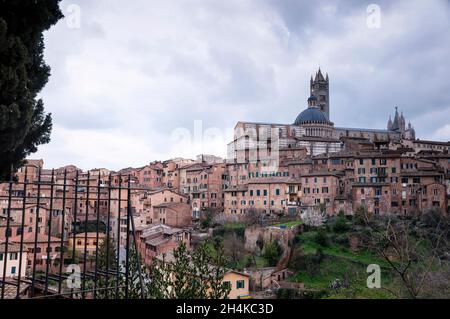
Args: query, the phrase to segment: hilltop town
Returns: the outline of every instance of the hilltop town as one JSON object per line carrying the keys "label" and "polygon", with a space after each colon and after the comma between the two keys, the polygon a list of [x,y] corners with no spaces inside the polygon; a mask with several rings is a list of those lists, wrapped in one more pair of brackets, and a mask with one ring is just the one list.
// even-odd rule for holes
{"label": "hilltop town", "polygon": [[[44,160],[29,160],[16,173],[14,183],[1,183],[0,216],[0,236],[3,252],[13,253],[5,276],[12,278],[38,272],[49,274],[61,273],[62,250],[83,256],[88,269],[94,269],[99,247],[108,235],[124,259],[131,224],[137,249],[144,264],[150,265],[155,258],[171,253],[183,242],[188,249],[193,249],[204,240],[218,236],[223,238],[226,252],[231,261],[224,280],[231,283],[230,298],[263,297],[266,290],[285,288],[298,289],[308,288],[308,282],[291,267],[295,260],[296,238],[308,242],[307,227],[321,227],[328,219],[348,224],[353,216],[362,210],[370,216],[421,216],[430,210],[446,216],[450,211],[450,143],[417,139],[414,128],[396,108],[385,129],[337,128],[331,120],[329,77],[319,70],[311,79],[308,105],[291,124],[240,122],[236,124],[234,137],[228,146],[228,157],[224,159],[211,155],[200,155],[195,159],[177,158],[149,163],[144,166],[113,171],[105,167],[83,171],[73,165],[52,169],[45,166]],[[352,236],[348,230],[341,233],[350,248],[358,252],[358,236]],[[0,276],[4,275],[2,258]],[[22,244],[30,249],[21,249]]]}

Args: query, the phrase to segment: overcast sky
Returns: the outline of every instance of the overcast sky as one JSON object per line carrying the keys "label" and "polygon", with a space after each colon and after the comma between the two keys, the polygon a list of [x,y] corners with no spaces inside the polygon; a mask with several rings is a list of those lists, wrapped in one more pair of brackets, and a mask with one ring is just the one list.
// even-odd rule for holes
{"label": "overcast sky", "polygon": [[[42,94],[47,111],[52,113],[54,126],[51,143],[42,147],[32,158],[43,158],[48,168],[74,164],[84,169],[103,167],[114,169],[143,165],[154,160],[162,160],[177,156],[190,157],[203,153],[226,156],[226,142],[231,140],[232,129],[238,120],[283,123],[292,123],[307,104],[310,77],[319,67],[330,76],[331,119],[336,126],[384,128],[396,105],[413,124],[418,138],[449,141],[450,137],[450,7],[449,1],[332,1],[268,0],[175,1],[135,0],[125,2],[120,0],[62,1],[61,8],[67,17],[45,34],[46,44],[45,59],[52,69],[52,75]],[[367,9],[372,2],[380,7],[380,25],[376,24],[376,12]]]}

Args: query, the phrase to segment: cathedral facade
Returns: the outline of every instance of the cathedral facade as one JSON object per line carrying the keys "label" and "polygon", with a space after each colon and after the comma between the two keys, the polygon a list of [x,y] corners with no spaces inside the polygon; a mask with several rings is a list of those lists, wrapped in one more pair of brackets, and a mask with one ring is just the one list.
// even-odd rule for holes
{"label": "cathedral facade", "polygon": [[307,154],[312,156],[337,152],[343,149],[345,138],[359,138],[366,139],[371,142],[386,143],[408,139],[415,140],[415,132],[410,122],[407,126],[403,113],[399,114],[396,107],[394,120],[390,117],[386,129],[372,129],[336,127],[331,120],[330,114],[329,75],[324,76],[320,69],[310,80],[310,96],[307,102],[307,108],[300,113],[292,124],[263,123],[255,122],[245,122],[241,121],[236,124],[234,131],[234,140],[228,144],[228,161],[248,162],[257,161],[265,157],[270,157],[271,150],[301,149],[306,149]]}

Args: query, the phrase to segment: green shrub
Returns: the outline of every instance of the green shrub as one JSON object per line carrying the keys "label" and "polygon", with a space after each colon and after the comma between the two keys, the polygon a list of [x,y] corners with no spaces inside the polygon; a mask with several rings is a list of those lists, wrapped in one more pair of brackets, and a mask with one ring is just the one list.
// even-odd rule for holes
{"label": "green shrub", "polygon": [[337,244],[343,246],[347,248],[349,248],[349,243],[348,236],[345,234],[340,234],[336,236],[335,235],[334,242]]}
{"label": "green shrub", "polygon": [[333,226],[333,231],[339,233],[343,233],[348,231],[349,229],[349,225],[347,224],[347,220],[344,214],[340,213],[339,214],[334,225]]}
{"label": "green shrub", "polygon": [[328,245],[328,239],[326,230],[322,228],[320,228],[316,233],[313,239],[315,243],[319,244],[320,246],[327,247]]}
{"label": "green shrub", "polygon": [[304,272],[310,276],[314,276],[317,275],[319,269],[320,269],[319,265],[320,265],[324,257],[322,250],[319,248],[315,254],[304,254],[301,249],[296,249],[294,252],[289,264],[289,268],[296,271],[300,271]]}
{"label": "green shrub", "polygon": [[277,264],[282,253],[282,248],[280,244],[276,241],[268,243],[264,244],[264,248],[262,256],[267,260],[270,267],[274,267]]}

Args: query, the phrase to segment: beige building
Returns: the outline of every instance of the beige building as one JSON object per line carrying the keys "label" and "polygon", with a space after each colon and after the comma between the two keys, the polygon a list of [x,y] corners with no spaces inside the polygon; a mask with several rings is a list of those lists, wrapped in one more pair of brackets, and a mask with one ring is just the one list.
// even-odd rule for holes
{"label": "beige building", "polygon": [[[6,278],[15,278],[19,276],[19,269],[21,278],[25,278],[27,267],[27,254],[26,247],[21,249],[20,245],[15,243],[8,243],[8,252],[6,255],[6,242],[2,242],[4,243],[0,243],[0,278],[3,278],[4,272],[4,267],[6,262]],[[20,267],[20,260],[22,260],[22,264]]]}
{"label": "beige building", "polygon": [[229,299],[242,299],[250,296],[249,290],[250,276],[244,273],[232,270],[230,270],[224,275],[223,282],[229,285],[231,289],[229,295],[228,294]]}
{"label": "beige building", "polygon": [[[84,255],[85,248],[86,250],[86,255],[91,257],[96,255],[97,250],[105,239],[106,235],[103,233],[98,233],[98,237],[96,232],[92,232],[88,233],[79,233],[75,235],[75,249],[80,255]],[[69,251],[72,251],[73,247],[73,235],[71,235],[68,241],[69,247]]]}
{"label": "beige building", "polygon": [[249,179],[245,185],[228,188],[225,192],[225,216],[236,216],[243,219],[250,210],[254,210],[268,214],[278,214],[295,216],[299,213],[298,208],[300,205],[299,193],[300,194],[301,180],[288,177],[272,177],[263,175],[263,177]]}

